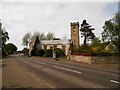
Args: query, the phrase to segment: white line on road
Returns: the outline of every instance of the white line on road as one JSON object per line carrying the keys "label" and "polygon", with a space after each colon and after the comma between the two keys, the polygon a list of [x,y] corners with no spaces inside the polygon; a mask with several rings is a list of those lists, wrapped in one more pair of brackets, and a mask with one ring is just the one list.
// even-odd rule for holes
{"label": "white line on road", "polygon": [[40,64],[44,64],[46,63],[35,61],[35,62]]}
{"label": "white line on road", "polygon": [[114,80],[110,80],[110,81],[115,83],[120,84],[120,82]]}
{"label": "white line on road", "polygon": [[53,67],[61,69],[68,71],[69,71],[81,74],[83,72],[81,72],[74,70],[73,70],[66,68],[55,66],[53,66]]}

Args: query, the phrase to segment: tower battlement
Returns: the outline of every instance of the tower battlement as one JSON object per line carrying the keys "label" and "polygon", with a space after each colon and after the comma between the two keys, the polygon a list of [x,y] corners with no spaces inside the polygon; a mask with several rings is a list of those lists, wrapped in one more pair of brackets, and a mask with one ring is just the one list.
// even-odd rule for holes
{"label": "tower battlement", "polygon": [[72,22],[71,21],[70,26],[74,26],[78,25],[79,27],[79,22]]}

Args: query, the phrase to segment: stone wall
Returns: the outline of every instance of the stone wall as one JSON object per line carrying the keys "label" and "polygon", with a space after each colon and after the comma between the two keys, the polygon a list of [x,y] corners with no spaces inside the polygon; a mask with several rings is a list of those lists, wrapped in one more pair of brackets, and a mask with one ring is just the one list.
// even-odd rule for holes
{"label": "stone wall", "polygon": [[94,64],[118,64],[119,63],[120,65],[120,57],[115,56],[117,57],[113,56],[105,57],[93,57],[92,55],[91,60],[91,62]]}
{"label": "stone wall", "polygon": [[88,56],[75,55],[71,55],[70,54],[69,59],[72,60],[79,62],[90,64],[118,64],[119,63],[120,65],[120,57],[112,57],[114,56],[106,57],[102,57]]}
{"label": "stone wall", "polygon": [[79,62],[91,64],[91,57],[90,56],[86,56],[74,55],[70,55],[70,60],[78,61]]}

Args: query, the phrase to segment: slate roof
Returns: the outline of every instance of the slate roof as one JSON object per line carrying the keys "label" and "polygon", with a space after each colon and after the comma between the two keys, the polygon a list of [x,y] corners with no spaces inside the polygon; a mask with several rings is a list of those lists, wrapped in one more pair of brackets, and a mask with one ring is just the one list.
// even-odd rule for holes
{"label": "slate roof", "polygon": [[[43,45],[65,45],[70,44],[70,41],[68,40],[40,40],[40,43]],[[33,40],[30,44],[35,43],[35,40]],[[33,45],[34,45],[35,44],[33,44]]]}
{"label": "slate roof", "polygon": [[63,45],[70,44],[69,40],[41,40],[41,44],[46,45]]}

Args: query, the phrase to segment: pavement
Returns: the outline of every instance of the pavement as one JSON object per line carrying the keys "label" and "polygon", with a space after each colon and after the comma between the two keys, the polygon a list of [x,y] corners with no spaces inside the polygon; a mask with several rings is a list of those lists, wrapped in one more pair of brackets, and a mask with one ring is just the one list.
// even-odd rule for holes
{"label": "pavement", "polygon": [[103,65],[104,67],[97,65],[93,65],[78,63],[77,62],[61,60],[62,61],[56,61],[51,58],[30,57],[21,56],[17,55],[13,55],[8,58],[3,59],[2,67],[3,81],[2,79],[3,87],[6,88],[119,88],[120,84],[120,80],[119,77],[120,73],[118,69],[119,69],[119,65],[115,65],[111,67],[106,67]]}

